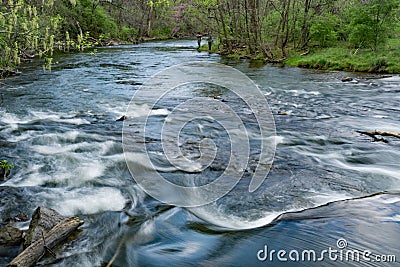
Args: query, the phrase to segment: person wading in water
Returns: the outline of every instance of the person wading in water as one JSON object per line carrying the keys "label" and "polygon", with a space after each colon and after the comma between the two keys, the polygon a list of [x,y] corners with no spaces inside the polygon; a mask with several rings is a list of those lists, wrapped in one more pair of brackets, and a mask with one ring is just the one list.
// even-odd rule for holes
{"label": "person wading in water", "polygon": [[208,44],[209,51],[211,51],[212,47],[213,40],[211,34],[208,34],[207,40]]}
{"label": "person wading in water", "polygon": [[202,35],[199,31],[196,35],[198,46],[199,49],[201,45]]}

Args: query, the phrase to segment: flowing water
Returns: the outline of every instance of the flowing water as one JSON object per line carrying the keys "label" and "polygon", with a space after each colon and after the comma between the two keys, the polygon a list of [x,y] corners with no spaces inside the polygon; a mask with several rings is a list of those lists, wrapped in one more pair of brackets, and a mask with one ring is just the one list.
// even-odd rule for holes
{"label": "flowing water", "polygon": [[[381,263],[376,256],[395,255],[400,262],[400,141],[387,136],[389,143],[375,142],[357,132],[378,130],[400,132],[400,77],[373,79],[364,75],[356,75],[353,82],[344,83],[339,79],[350,74],[335,72],[321,72],[294,68],[260,65],[255,62],[224,59],[217,55],[196,52],[195,41],[181,40],[102,48],[92,55],[88,52],[58,56],[51,72],[42,70],[40,65],[34,63],[24,66],[22,75],[4,80],[0,86],[0,156],[15,164],[11,178],[0,185],[0,222],[21,214],[30,215],[35,207],[41,205],[56,209],[64,215],[79,215],[85,223],[76,238],[56,249],[57,259],[46,257],[39,264],[57,266],[105,266],[110,262],[115,266],[241,266],[285,265],[290,266],[334,266],[343,264],[351,266],[395,266],[396,263]],[[126,165],[122,144],[123,122],[115,121],[124,114],[135,91],[153,75],[167,67],[193,61],[211,61],[234,67],[253,79],[267,99],[275,119],[277,148],[274,163],[263,186],[249,197],[233,191],[222,199],[223,206],[208,206],[191,209],[180,208],[161,203],[143,192],[132,177]],[[230,150],[221,129],[209,122],[199,121],[188,125],[183,135],[183,149],[188,153],[199,154],[193,147],[200,136],[214,138],[217,145],[223,148],[210,171],[202,172],[202,176],[212,178],[226,166],[224,150]],[[150,129],[159,130],[159,121],[174,109],[178,99],[219,96],[227,103],[236,107],[243,105],[225,90],[195,86],[182,89],[178,95],[166,96],[150,120]],[[355,260],[325,255],[324,261],[320,261],[321,252],[330,248],[340,250],[372,251],[372,257]],[[0,266],[6,265],[17,252],[17,248],[0,248]],[[160,137],[155,135],[147,145],[156,153],[159,149]],[[165,168],[164,173],[169,180],[186,174]],[[318,254],[315,260],[301,257],[304,250],[314,250]],[[279,259],[271,250],[285,250],[287,262]],[[299,259],[289,258],[289,251],[299,250]],[[346,239],[348,247],[338,247],[338,239]],[[17,227],[26,228],[28,223],[18,223]],[[245,120],[251,125],[251,111]],[[137,114],[147,113],[138,106]],[[254,138],[251,142],[255,146],[260,143]],[[246,116],[246,109],[241,109],[242,115]]]}

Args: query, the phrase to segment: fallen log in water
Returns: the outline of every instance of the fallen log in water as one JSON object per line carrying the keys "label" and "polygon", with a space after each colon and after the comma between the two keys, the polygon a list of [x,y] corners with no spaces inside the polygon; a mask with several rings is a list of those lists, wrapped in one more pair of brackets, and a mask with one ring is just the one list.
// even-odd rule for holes
{"label": "fallen log in water", "polygon": [[28,247],[30,245],[40,239],[42,239],[42,234],[50,231],[54,226],[65,218],[65,217],[60,214],[56,211],[52,209],[44,207],[38,207],[34,212],[27,232],[25,237],[24,248]]}
{"label": "fallen log in water", "polygon": [[27,248],[23,251],[6,266],[9,267],[28,267],[33,265],[37,262],[47,253],[48,253],[55,257],[52,247],[53,248],[71,235],[76,229],[84,223],[77,217],[73,217],[65,218],[53,210],[41,207],[40,207],[35,210],[27,237],[28,242],[26,242]]}
{"label": "fallen log in water", "polygon": [[[357,131],[358,133],[369,136],[375,140],[373,141],[381,141],[387,143],[388,143],[388,140],[384,139],[383,137],[391,137],[400,138],[400,133],[393,132],[381,131],[375,130],[375,131],[368,132],[370,131]],[[380,136],[382,137],[378,137],[379,136]]]}

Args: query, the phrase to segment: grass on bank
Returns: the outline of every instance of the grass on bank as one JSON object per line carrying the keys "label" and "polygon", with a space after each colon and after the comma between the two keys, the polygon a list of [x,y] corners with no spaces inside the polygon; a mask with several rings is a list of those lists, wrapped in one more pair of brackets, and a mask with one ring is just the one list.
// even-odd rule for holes
{"label": "grass on bank", "polygon": [[355,54],[354,50],[339,48],[327,48],[325,49],[320,49],[310,52],[310,54],[305,56],[298,56],[290,57],[285,63],[286,65],[306,68],[326,70],[337,70],[353,72],[389,73],[391,74],[400,73],[400,49],[388,51],[380,51],[376,52],[370,51],[359,51]]}
{"label": "grass on bank", "polygon": [[[342,43],[343,47],[317,48],[310,49],[310,53],[304,56],[300,56],[301,52],[293,50],[294,51],[288,51],[287,59],[284,63],[285,65],[304,68],[324,70],[332,70],[354,72],[383,73],[394,74],[400,74],[400,39],[396,38],[397,39],[390,39],[386,47],[383,49],[377,51],[373,51],[369,49],[351,49]],[[263,60],[263,54],[250,55],[248,49],[236,49],[230,54],[224,56],[234,59],[252,59]],[[207,51],[211,53],[220,53],[220,43],[213,43],[211,51],[208,50],[208,46],[206,43],[199,48],[199,51]]]}
{"label": "grass on bank", "polygon": [[385,49],[375,51],[364,49],[363,50],[351,49],[344,47],[321,48],[310,50],[309,54],[305,56],[300,56],[299,53],[291,52],[288,57],[288,59],[285,63],[286,65],[307,68],[327,70],[337,70],[353,72],[387,73],[392,74],[400,74],[400,39],[390,39]]}

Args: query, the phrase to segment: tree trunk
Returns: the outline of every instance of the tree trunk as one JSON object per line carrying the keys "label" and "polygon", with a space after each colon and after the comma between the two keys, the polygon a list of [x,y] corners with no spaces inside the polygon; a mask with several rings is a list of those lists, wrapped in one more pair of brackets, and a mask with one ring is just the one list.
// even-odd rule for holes
{"label": "tree trunk", "polygon": [[247,41],[249,48],[250,53],[252,54],[254,52],[254,48],[251,41],[251,31],[249,25],[249,21],[248,16],[249,18],[248,9],[248,4],[247,0],[245,0],[244,3],[245,18],[245,22],[247,37]]}
{"label": "tree trunk", "polygon": [[28,231],[25,237],[24,248],[28,247],[30,245],[40,239],[42,239],[42,233],[45,233],[51,230],[54,226],[65,218],[57,212],[55,210],[44,207],[38,207],[34,212],[30,223]]}
{"label": "tree trunk", "polygon": [[147,25],[147,29],[146,36],[149,37],[150,37],[151,32],[152,20],[153,14],[154,8],[153,10],[153,5],[151,5],[150,8],[148,16]]}
{"label": "tree trunk", "polygon": [[309,37],[309,27],[308,25],[309,13],[311,2],[313,0],[305,0],[304,7],[304,14],[302,26],[301,30],[302,34],[302,49],[306,49],[308,45]]}
{"label": "tree trunk", "polygon": [[228,50],[228,53],[231,53],[232,51],[229,40],[228,35],[226,28],[226,22],[225,24],[224,13],[223,15],[221,4],[219,0],[217,0],[217,6],[219,17],[220,17],[221,23],[223,30],[224,37],[225,41],[225,45]]}
{"label": "tree trunk", "polygon": [[285,0],[284,3],[284,18],[283,26],[282,30],[284,34],[283,39],[282,37],[281,48],[282,54],[284,58],[286,57],[286,53],[285,49],[288,42],[289,34],[289,20],[290,4],[290,0]]}
{"label": "tree trunk", "polygon": [[38,240],[32,244],[16,257],[12,262],[7,265],[7,267],[28,267],[33,265],[43,256],[58,244],[64,240],[74,232],[77,228],[84,223],[77,217],[71,217],[62,220],[58,223],[47,233],[43,234],[43,238]]}
{"label": "tree trunk", "polygon": [[259,31],[258,22],[258,11],[257,13],[258,7],[258,1],[254,0],[249,0],[250,18],[250,23],[251,39],[250,41],[254,50],[252,53],[252,54],[256,53],[257,48],[261,45],[258,44],[258,37],[260,33]]}

